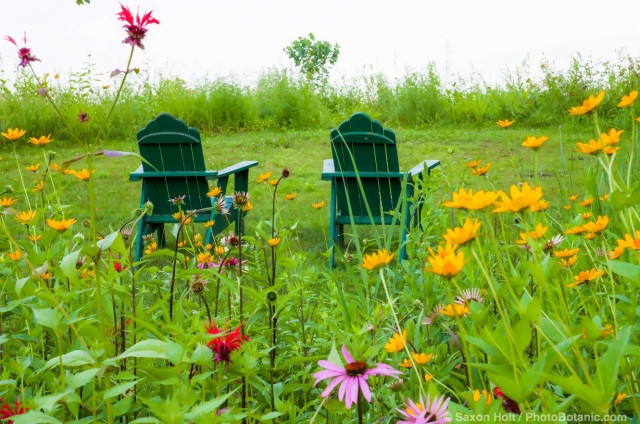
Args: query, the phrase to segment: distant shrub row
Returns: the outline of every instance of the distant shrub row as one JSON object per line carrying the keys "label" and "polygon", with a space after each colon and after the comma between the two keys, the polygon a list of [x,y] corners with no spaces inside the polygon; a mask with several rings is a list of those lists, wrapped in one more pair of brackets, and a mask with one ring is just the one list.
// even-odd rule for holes
{"label": "distant shrub row", "polygon": [[[192,87],[179,78],[161,78],[156,84],[141,75],[130,77],[114,114],[105,128],[98,128],[115,94],[114,88],[97,88],[91,82],[91,69],[75,74],[68,85],[58,84],[50,75],[47,79],[47,89],[78,133],[91,137],[101,133],[104,139],[132,138],[138,129],[160,112],[169,112],[204,132],[255,131],[265,129],[312,129],[332,127],[356,111],[363,111],[389,125],[400,127],[419,127],[433,124],[458,125],[488,124],[499,119],[516,119],[520,124],[535,127],[563,123],[570,107],[581,103],[587,94],[603,90],[608,93],[600,110],[602,120],[615,124],[626,117],[614,106],[622,95],[639,88],[640,60],[624,57],[613,63],[596,64],[577,56],[568,70],[563,72],[542,64],[542,78],[534,80],[517,72],[507,75],[503,84],[491,86],[479,81],[461,81],[445,86],[434,66],[421,73],[412,73],[391,83],[380,75],[342,86],[311,87],[286,71],[273,71],[262,75],[253,87],[225,80],[208,81]],[[37,93],[38,86],[32,77],[23,72],[12,85],[0,80],[0,128],[18,126],[42,134],[54,133],[57,138],[65,138],[64,127],[51,108]],[[88,113],[89,121],[81,124],[76,116],[81,113]]]}

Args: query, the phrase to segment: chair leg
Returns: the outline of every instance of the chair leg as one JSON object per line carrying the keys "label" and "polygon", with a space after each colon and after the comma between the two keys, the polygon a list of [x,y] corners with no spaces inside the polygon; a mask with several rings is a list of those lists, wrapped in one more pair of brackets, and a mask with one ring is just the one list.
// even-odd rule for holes
{"label": "chair leg", "polygon": [[335,255],[335,246],[337,235],[338,226],[335,222],[336,208],[336,184],[335,179],[332,179],[331,187],[330,222],[330,233],[329,244],[330,254],[329,263],[330,269],[334,269],[335,261],[334,257]]}

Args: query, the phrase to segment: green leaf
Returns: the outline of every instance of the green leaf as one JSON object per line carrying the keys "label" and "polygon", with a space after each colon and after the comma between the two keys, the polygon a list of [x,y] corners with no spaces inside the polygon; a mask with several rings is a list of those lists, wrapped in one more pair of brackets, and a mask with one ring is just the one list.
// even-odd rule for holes
{"label": "green leaf", "polygon": [[59,325],[57,314],[55,310],[51,308],[45,308],[43,309],[33,309],[33,313],[34,319],[38,324],[48,327],[56,331]]}
{"label": "green leaf", "polygon": [[60,267],[64,273],[67,278],[75,277],[76,271],[76,265],[80,251],[79,250],[70,253],[65,256],[60,262]]}
{"label": "green leaf", "polygon": [[130,422],[130,424],[161,424],[163,423],[159,420],[153,417],[144,417],[140,418]]}
{"label": "green leaf", "polygon": [[543,354],[537,362],[530,368],[527,371],[524,375],[521,380],[521,389],[523,400],[527,398],[530,395],[538,381],[541,379],[544,369],[547,358],[547,354]]}
{"label": "green leaf", "polygon": [[164,353],[166,358],[170,361],[175,364],[182,362],[185,358],[184,352],[184,348],[180,344],[169,341],[167,341]]}
{"label": "green leaf", "polygon": [[637,286],[640,285],[640,266],[634,264],[623,262],[614,261],[610,261],[609,266],[612,272],[630,280]]}
{"label": "green leaf", "polygon": [[57,356],[51,359],[45,364],[45,368],[50,368],[55,366],[59,366],[61,359],[63,365],[66,366],[72,367],[76,366],[93,365],[95,361],[86,351],[80,350],[76,350],[65,354],[61,357]]}
{"label": "green leaf", "polygon": [[640,200],[640,191],[630,192],[625,192],[618,190],[611,192],[610,203],[617,211],[636,205]]}
{"label": "green leaf", "polygon": [[620,332],[617,340],[611,343],[609,347],[599,361],[596,374],[594,378],[594,384],[604,393],[611,393],[615,391],[616,383],[618,379],[618,371],[628,343],[629,343],[630,336],[629,329],[627,328]]}
{"label": "green leaf", "polygon": [[502,390],[505,395],[518,402],[524,400],[521,387],[519,383],[513,380],[513,371],[509,372],[509,370],[505,368],[504,372],[497,373],[489,372],[487,374],[490,380],[494,382]]}
{"label": "green leaf", "polygon": [[117,359],[122,359],[130,357],[145,358],[167,359],[165,352],[167,348],[167,342],[154,339],[149,339],[137,343],[128,349],[122,354],[117,357]]}
{"label": "green leaf", "polygon": [[531,335],[532,331],[529,323],[525,318],[514,325],[512,331],[515,340],[517,351],[522,352],[530,345],[531,341]]}
{"label": "green leaf", "polygon": [[190,362],[203,365],[206,364],[210,364],[212,360],[213,355],[211,349],[206,346],[207,345],[202,344],[198,344],[194,350],[191,355]]}
{"label": "green leaf", "polygon": [[98,368],[94,368],[72,375],[68,375],[65,377],[65,381],[68,387],[75,389],[82,387],[92,381],[92,380],[97,374],[101,370]]}
{"label": "green leaf", "polygon": [[61,422],[55,418],[52,417],[41,412],[32,411],[28,411],[27,413],[19,415],[13,416],[11,418],[14,424],[31,424],[35,423],[42,424],[61,424]]}
{"label": "green leaf", "polygon": [[159,420],[153,417],[142,417],[130,422],[130,424],[163,424]]}
{"label": "green leaf", "polygon": [[29,297],[12,301],[8,302],[5,306],[0,307],[0,313],[4,313],[13,311],[16,308],[21,305],[30,301],[30,300],[34,298],[31,296]]}
{"label": "green leaf", "polygon": [[105,237],[97,242],[97,246],[101,251],[105,251],[111,248],[116,251],[124,255],[127,254],[124,242],[119,231],[115,231]]}
{"label": "green leaf", "polygon": [[260,421],[267,421],[272,420],[285,414],[282,413],[277,411],[273,411],[266,414],[261,417]]}
{"label": "green leaf", "polygon": [[611,397],[611,393],[607,394],[600,392],[593,387],[583,383],[580,378],[575,376],[565,377],[547,374],[545,378],[561,387],[563,391],[573,394],[579,399],[583,401],[583,406],[590,411],[603,413],[608,411],[608,404]]}
{"label": "green leaf", "polygon": [[332,345],[332,347],[327,359],[328,361],[337,365],[343,365],[343,362],[336,348],[335,341]]}
{"label": "green leaf", "polygon": [[114,417],[118,417],[123,415],[127,413],[131,407],[133,399],[132,395],[121,399],[113,405],[112,410],[113,415]]}
{"label": "green leaf", "polygon": [[29,279],[29,277],[25,277],[25,278],[18,279],[16,282],[15,289],[16,294],[19,296],[24,286]]}
{"label": "green leaf", "polygon": [[144,378],[136,380],[122,383],[111,388],[105,391],[103,395],[103,400],[107,400],[107,399],[118,396],[123,394],[135,386],[138,382],[143,380]]}
{"label": "green leaf", "polygon": [[222,396],[217,397],[205,402],[200,404],[192,409],[189,413],[185,414],[184,418],[188,420],[194,419],[199,417],[199,416],[213,412],[220,406],[234,393],[239,389],[239,387],[228,393]]}
{"label": "green leaf", "polygon": [[35,403],[39,409],[43,410],[46,413],[52,413],[56,408],[57,403],[67,394],[65,393],[56,393],[46,396],[37,396],[31,399]]}
{"label": "green leaf", "polygon": [[463,339],[470,344],[475,346],[481,349],[485,353],[490,356],[494,358],[500,358],[501,356],[497,350],[484,340],[480,338],[469,336],[467,336]]}

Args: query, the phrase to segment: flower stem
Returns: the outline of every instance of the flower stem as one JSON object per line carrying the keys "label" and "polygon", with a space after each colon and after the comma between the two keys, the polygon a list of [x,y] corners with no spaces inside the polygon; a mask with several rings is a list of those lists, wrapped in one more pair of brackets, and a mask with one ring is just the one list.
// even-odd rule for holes
{"label": "flower stem", "polygon": [[[90,220],[91,239],[93,245],[97,245],[97,223],[95,201],[94,179],[92,175],[93,167],[93,156],[88,154],[87,158],[89,174],[88,185]],[[101,334],[103,335],[103,348],[106,352],[108,343],[104,336],[106,331],[104,308],[100,276],[100,271],[99,250],[98,257],[94,258],[95,270],[95,276],[96,298],[98,313]],[[113,420],[111,408],[111,399],[105,399],[106,404],[107,422],[112,424]],[[109,390],[110,386],[110,373],[108,369],[104,374],[105,390]]]}
{"label": "flower stem", "polygon": [[136,46],[132,46],[128,60],[126,70],[120,85],[116,94],[116,96],[106,117],[102,124],[104,127],[108,121],[114,110],[123,88],[127,77],[129,73],[135,47]]}
{"label": "flower stem", "polygon": [[24,194],[25,197],[30,211],[31,209],[31,205],[24,181],[23,175],[21,171],[20,163],[19,163],[16,151],[15,144],[15,143],[12,144],[14,157],[15,158],[16,164],[20,178],[21,184],[23,188]]}
{"label": "flower stem", "polygon": [[426,396],[422,381],[423,381],[421,373],[419,371],[407,346],[407,343],[403,336],[400,324],[393,306],[393,303],[389,293],[385,278],[384,277],[383,268],[379,268],[379,274],[387,299],[394,320],[397,328],[398,333],[402,339],[404,347],[404,349],[412,363],[412,367],[416,374],[419,385],[421,395]]}
{"label": "flower stem", "polygon": [[538,154],[537,150],[535,151],[534,152],[534,185],[537,186],[538,186],[538,178],[539,174],[538,169]]}

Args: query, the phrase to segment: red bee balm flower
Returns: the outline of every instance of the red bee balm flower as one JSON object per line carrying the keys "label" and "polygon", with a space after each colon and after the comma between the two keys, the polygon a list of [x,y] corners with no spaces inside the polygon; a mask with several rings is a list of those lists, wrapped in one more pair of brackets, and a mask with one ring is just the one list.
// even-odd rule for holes
{"label": "red bee balm flower", "polygon": [[242,324],[227,334],[227,325],[225,324],[224,330],[219,329],[214,322],[210,322],[208,327],[205,323],[205,328],[209,334],[216,336],[216,337],[207,343],[214,354],[214,361],[219,362],[223,361],[227,363],[231,362],[230,357],[231,353],[239,349],[243,341],[248,341],[250,338],[240,333],[240,329]]}
{"label": "red bee balm flower", "polygon": [[121,5],[121,12],[117,13],[118,20],[128,23],[122,27],[127,30],[128,37],[123,40],[123,43],[128,44],[133,47],[137,46],[142,49],[144,49],[142,42],[146,34],[147,30],[146,26],[150,24],[159,24],[159,21],[151,16],[152,11],[146,12],[141,19],[138,13],[136,13],[135,21],[130,9]]}
{"label": "red bee balm flower", "polygon": [[[31,55],[31,49],[26,47],[27,40],[26,37],[26,32],[23,39],[25,47],[19,48],[18,51],[19,58],[21,59],[19,66],[25,67],[31,63],[29,62],[36,61],[41,61],[35,57]],[[3,38],[18,47],[17,43],[11,36],[6,36]]]}
{"label": "red bee balm flower", "polygon": [[519,406],[517,402],[505,395],[499,387],[495,387],[493,393],[494,397],[503,399],[502,405],[506,412],[509,412],[517,414],[521,414]]}
{"label": "red bee balm flower", "polygon": [[[16,397],[13,408],[8,404],[1,398],[2,406],[0,408],[0,419],[4,420],[13,416],[23,414],[27,411],[27,407],[20,407],[21,403]],[[13,424],[12,419],[7,423]]]}

